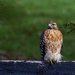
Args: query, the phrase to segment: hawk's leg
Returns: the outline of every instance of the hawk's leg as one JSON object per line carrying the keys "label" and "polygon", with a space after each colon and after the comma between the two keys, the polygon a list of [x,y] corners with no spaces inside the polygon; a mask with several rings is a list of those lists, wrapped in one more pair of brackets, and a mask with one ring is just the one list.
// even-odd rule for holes
{"label": "hawk's leg", "polygon": [[51,66],[53,64],[53,60],[51,60]]}
{"label": "hawk's leg", "polygon": [[58,62],[56,61],[51,60],[50,63],[51,61],[51,65],[54,64],[56,64]]}
{"label": "hawk's leg", "polygon": [[47,61],[51,63],[51,66],[53,64],[53,60],[50,61],[50,60]]}

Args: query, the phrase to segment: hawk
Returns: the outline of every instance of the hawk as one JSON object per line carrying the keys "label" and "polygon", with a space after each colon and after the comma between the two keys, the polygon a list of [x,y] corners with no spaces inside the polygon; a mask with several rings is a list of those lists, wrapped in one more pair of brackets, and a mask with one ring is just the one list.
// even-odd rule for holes
{"label": "hawk", "polygon": [[52,63],[50,64],[53,64],[53,62],[59,62],[57,61],[61,60],[62,56],[61,54],[61,50],[63,45],[63,36],[61,32],[59,31],[57,23],[56,23],[52,21],[48,23],[48,28],[41,34],[40,45],[40,49],[43,62],[44,60]]}

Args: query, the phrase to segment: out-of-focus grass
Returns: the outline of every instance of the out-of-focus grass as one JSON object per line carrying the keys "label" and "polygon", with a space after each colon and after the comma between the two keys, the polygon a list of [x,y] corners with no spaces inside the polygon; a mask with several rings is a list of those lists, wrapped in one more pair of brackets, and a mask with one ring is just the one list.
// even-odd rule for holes
{"label": "out-of-focus grass", "polygon": [[25,58],[30,59],[39,59],[41,58],[39,45],[40,40],[40,36],[41,32],[45,30],[47,28],[47,24],[49,21],[53,21],[57,22],[64,37],[64,46],[62,52],[63,57],[64,55],[63,60],[74,60],[75,58],[75,34],[73,33],[72,33],[68,35],[65,33],[69,30],[64,28],[63,29],[63,24],[71,22],[71,21],[73,22],[75,21],[74,17],[75,19],[75,1],[73,0],[67,0],[69,1],[63,0],[40,0],[42,1],[38,0],[0,0],[0,51],[6,51],[8,53],[16,55],[23,55]]}

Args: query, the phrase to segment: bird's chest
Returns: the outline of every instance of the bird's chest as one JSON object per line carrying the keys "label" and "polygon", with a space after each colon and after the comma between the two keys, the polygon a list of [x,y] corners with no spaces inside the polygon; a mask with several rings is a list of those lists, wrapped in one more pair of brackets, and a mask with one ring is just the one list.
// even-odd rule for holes
{"label": "bird's chest", "polygon": [[47,31],[46,31],[44,36],[45,48],[46,53],[49,51],[53,52],[51,53],[56,53],[58,49],[59,51],[61,47],[62,40],[59,34],[59,32],[58,34],[56,30],[56,32],[52,30],[53,31],[49,30]]}

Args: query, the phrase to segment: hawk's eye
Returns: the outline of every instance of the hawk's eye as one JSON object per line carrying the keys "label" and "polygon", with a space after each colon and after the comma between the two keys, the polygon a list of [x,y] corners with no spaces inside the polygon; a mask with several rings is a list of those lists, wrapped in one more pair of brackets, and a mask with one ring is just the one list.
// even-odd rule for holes
{"label": "hawk's eye", "polygon": [[51,24],[54,25],[56,24]]}

